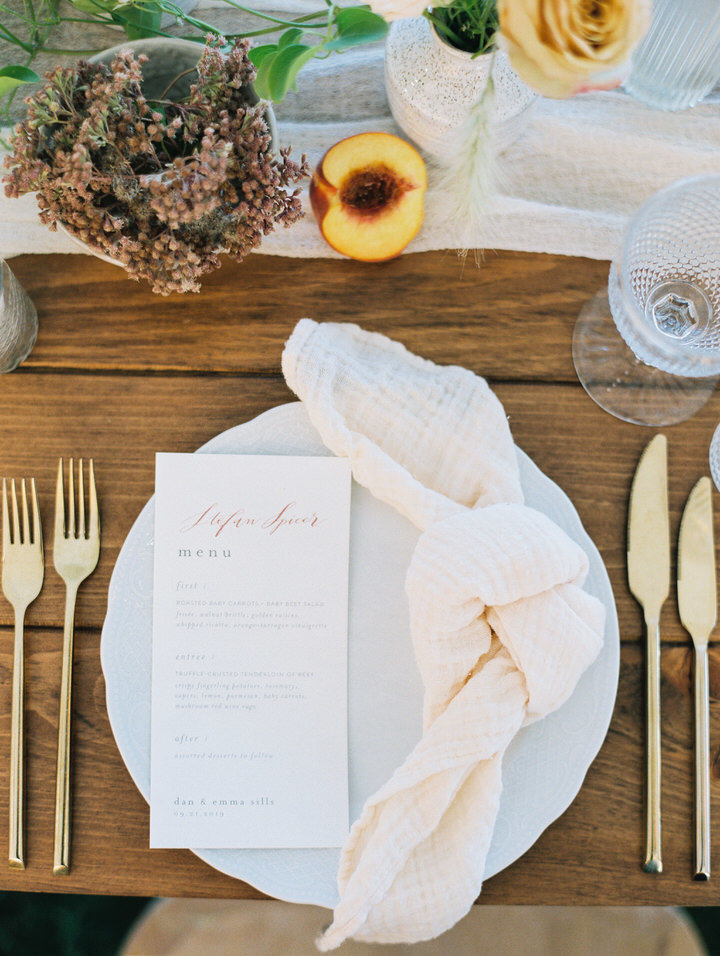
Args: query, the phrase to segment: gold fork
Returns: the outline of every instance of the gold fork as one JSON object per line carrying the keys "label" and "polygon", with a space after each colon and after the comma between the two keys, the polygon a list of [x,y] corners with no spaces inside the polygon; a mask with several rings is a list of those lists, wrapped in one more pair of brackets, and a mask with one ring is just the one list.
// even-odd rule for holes
{"label": "gold fork", "polygon": [[31,489],[33,520],[31,529],[25,478],[21,481],[22,527],[20,521],[15,480],[11,481],[12,524],[11,528],[8,504],[7,481],[3,477],[2,585],[3,593],[14,609],[15,627],[12,694],[9,814],[9,866],[24,869],[24,828],[23,824],[24,790],[24,642],[23,635],[24,619],[27,608],[37,597],[41,589],[44,576],[43,544],[35,481],[31,478]]}
{"label": "gold fork", "polygon": [[[79,460],[77,503],[75,498],[73,458],[69,461],[67,517],[66,518],[63,473],[63,458],[59,462],[56,495],[54,547],[54,566],[66,585],[66,598],[64,628],[58,739],[53,874],[58,875],[69,873],[70,819],[70,737],[72,674],[75,604],[79,585],[92,573],[98,562],[100,542],[99,514],[96,494],[93,459],[89,464],[89,522],[86,535],[83,460]],[[77,537],[75,517],[76,506],[78,521]]]}

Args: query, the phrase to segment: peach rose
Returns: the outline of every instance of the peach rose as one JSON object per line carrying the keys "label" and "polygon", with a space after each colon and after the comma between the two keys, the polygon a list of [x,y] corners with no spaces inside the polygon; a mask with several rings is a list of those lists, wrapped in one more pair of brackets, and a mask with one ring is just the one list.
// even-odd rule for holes
{"label": "peach rose", "polygon": [[542,94],[551,97],[562,98],[587,89],[616,87],[627,75],[631,53],[646,31],[650,16],[651,0],[498,0],[500,42],[507,52],[514,69],[527,84]]}

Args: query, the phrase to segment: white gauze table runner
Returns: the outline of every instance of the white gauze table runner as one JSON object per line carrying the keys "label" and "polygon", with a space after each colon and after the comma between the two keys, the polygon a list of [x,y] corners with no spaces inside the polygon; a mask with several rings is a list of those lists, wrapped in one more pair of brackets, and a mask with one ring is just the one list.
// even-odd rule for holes
{"label": "white gauze table runner", "polygon": [[[566,101],[539,100],[525,132],[501,160],[502,191],[469,242],[477,248],[526,250],[605,259],[614,257],[627,219],[656,190],[680,177],[705,172],[720,172],[720,103],[716,98],[682,114],[653,111],[621,92],[583,94]],[[306,153],[313,167],[331,145],[344,137],[368,130],[399,132],[390,114],[384,89],[384,48],[378,43],[311,63],[299,76],[298,92],[290,94],[277,110],[282,145],[292,144],[296,154]],[[0,192],[0,255],[7,258],[20,253],[83,252],[72,240],[39,224],[33,197],[10,201]],[[430,167],[425,224],[406,252],[458,247],[462,233],[445,215],[446,197],[439,188],[437,171]],[[259,252],[293,257],[338,257],[320,236],[304,192],[307,218],[289,229],[281,228],[263,240]],[[123,34],[93,27],[91,40],[84,25],[68,25],[62,47],[110,46],[122,41]],[[235,11],[213,0],[201,0],[194,13],[228,32],[250,24]],[[317,0],[287,0],[282,8],[277,0],[261,0],[252,6],[291,16],[318,9]],[[70,58],[47,57],[39,64],[42,68]]]}
{"label": "white gauze table runner", "polygon": [[582,589],[589,563],[585,554],[552,520],[523,504],[515,448],[503,408],[484,380],[460,367],[440,367],[409,353],[402,345],[353,325],[303,321],[298,324],[283,352],[283,373],[304,406],[328,449],[350,460],[354,478],[423,531],[408,569],[406,585],[415,655],[424,685],[424,734],[414,749],[386,784],[368,800],[342,852],[338,878],[340,897],[332,925],[317,945],[328,951],[350,937],[367,942],[402,943],[432,938],[450,927],[467,912],[479,893],[500,799],[503,754],[519,728],[557,709],[569,697],[582,673],[600,652],[604,627],[604,606]]}

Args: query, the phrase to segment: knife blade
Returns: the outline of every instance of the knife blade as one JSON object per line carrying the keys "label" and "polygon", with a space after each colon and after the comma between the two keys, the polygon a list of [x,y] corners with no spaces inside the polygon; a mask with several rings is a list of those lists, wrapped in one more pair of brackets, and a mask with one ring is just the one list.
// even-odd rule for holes
{"label": "knife blade", "polygon": [[716,572],[711,485],[709,478],[704,477],[697,482],[689,495],[680,526],[678,553],[678,603],[681,621],[691,636],[695,650],[694,694],[695,724],[695,807],[696,834],[695,880],[707,880],[710,876],[710,801],[708,639],[716,624],[717,616]]}
{"label": "knife blade", "polygon": [[646,447],[640,459],[633,479],[629,503],[627,563],[630,590],[643,609],[647,634],[646,673],[646,853],[643,870],[653,873],[662,873],[661,844],[661,748],[660,725],[660,618],[662,607],[668,597],[670,582],[670,546],[667,483],[667,441],[665,435],[656,435]]}

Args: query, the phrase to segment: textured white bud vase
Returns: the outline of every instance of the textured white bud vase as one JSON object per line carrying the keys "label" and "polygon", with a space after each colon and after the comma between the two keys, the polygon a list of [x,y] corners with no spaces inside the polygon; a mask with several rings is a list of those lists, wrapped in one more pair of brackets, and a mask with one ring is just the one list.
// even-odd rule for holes
{"label": "textured white bud vase", "polygon": [[456,147],[458,131],[463,127],[474,104],[478,102],[488,83],[491,69],[495,87],[491,120],[496,152],[501,152],[514,142],[526,125],[530,108],[538,95],[523,83],[511,68],[506,54],[501,50],[475,57],[444,42],[425,17],[398,20],[392,23],[386,40],[385,73],[386,90],[393,117],[402,130],[422,149],[441,162],[450,160]]}
{"label": "textured white bud vase", "polygon": [[12,371],[28,356],[35,342],[38,330],[38,320],[36,310],[31,300],[3,259],[0,259],[0,373]]}

